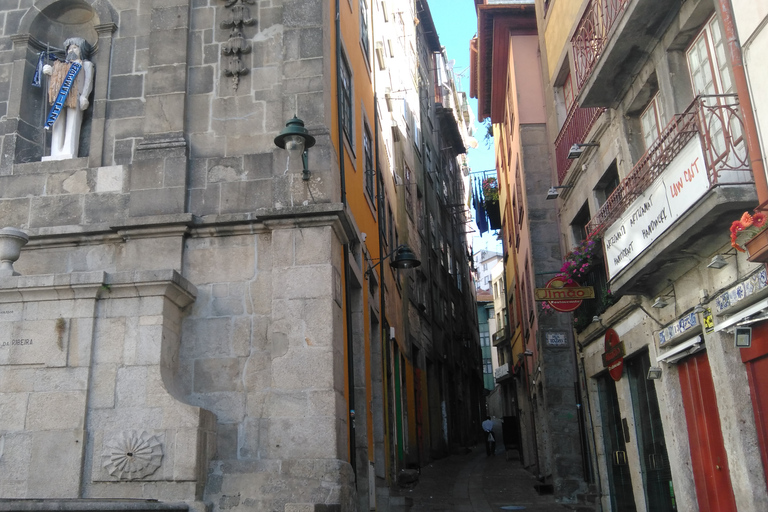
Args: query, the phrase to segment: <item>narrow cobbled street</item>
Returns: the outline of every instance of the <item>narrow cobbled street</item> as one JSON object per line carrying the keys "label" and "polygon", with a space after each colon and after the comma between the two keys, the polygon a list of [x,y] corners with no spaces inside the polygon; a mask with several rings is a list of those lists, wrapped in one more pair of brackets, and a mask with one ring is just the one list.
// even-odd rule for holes
{"label": "narrow cobbled street", "polygon": [[538,482],[531,474],[522,467],[514,451],[507,457],[502,447],[498,448],[495,456],[487,457],[483,445],[477,445],[464,455],[455,455],[435,461],[421,468],[418,483],[410,489],[402,489],[402,494],[411,503],[410,510],[414,512],[444,511],[467,512],[496,512],[510,510],[522,510],[536,512],[564,512],[570,509],[556,503],[554,497],[546,494],[540,495],[534,487]]}

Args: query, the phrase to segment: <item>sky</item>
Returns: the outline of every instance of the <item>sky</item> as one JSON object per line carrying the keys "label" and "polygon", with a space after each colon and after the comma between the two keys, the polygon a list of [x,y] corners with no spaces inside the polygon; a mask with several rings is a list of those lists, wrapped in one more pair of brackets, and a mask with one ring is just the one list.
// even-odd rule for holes
{"label": "sky", "polygon": [[[460,89],[469,95],[470,77],[470,62],[469,53],[470,41],[475,35],[477,31],[477,20],[474,0],[428,0],[433,20],[437,30],[441,45],[445,47],[448,60],[455,60],[454,71],[456,78],[460,83]],[[495,169],[495,160],[493,152],[492,139],[489,146],[484,141],[486,130],[477,120],[475,130],[475,138],[480,142],[476,149],[468,148],[469,164],[472,172]],[[486,233],[482,238],[475,236],[473,240],[473,249],[475,253],[481,250],[492,250],[502,253],[501,243],[494,234]],[[477,116],[477,99],[469,98],[470,105]],[[473,222],[472,227],[477,231],[477,226]]]}

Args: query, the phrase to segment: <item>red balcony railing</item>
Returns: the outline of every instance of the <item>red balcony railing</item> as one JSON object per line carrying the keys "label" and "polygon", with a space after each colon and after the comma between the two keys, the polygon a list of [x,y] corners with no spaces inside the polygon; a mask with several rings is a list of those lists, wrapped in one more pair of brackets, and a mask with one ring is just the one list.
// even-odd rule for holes
{"label": "red balcony railing", "polygon": [[575,143],[583,143],[587,134],[598,118],[606,109],[602,107],[590,108],[578,108],[577,104],[574,102],[555,142],[556,159],[558,176],[558,185],[562,184],[569,169],[573,161],[568,159],[569,150]]}
{"label": "red balcony railing", "polygon": [[580,91],[592,72],[605,46],[615,22],[620,18],[630,0],[592,0],[586,10],[572,39],[572,43],[574,63],[574,73],[577,89]]}
{"label": "red balcony railing", "polygon": [[693,137],[698,135],[702,146],[710,188],[720,184],[745,184],[754,182],[749,163],[738,101],[735,95],[698,96],[684,112],[675,116],[663,132],[609,197],[587,225],[587,233],[600,233],[613,223],[660,175]]}

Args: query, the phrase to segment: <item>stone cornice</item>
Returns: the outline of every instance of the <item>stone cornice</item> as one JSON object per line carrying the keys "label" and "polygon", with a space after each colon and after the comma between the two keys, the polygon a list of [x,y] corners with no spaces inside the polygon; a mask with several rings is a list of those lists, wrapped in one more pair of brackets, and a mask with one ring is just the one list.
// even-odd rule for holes
{"label": "stone cornice", "polygon": [[197,288],[173,269],[157,270],[129,271],[107,273],[102,271],[20,276],[9,277],[0,279],[0,304],[5,303],[37,301],[52,301],[82,299],[103,299],[160,296],[166,297],[179,307],[183,308],[196,300]]}

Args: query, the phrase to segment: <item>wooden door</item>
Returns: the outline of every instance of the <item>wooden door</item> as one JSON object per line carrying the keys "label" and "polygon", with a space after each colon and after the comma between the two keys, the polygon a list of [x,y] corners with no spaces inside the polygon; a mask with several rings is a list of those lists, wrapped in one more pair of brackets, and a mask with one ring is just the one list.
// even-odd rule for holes
{"label": "wooden door", "polygon": [[766,480],[768,486],[768,321],[753,326],[752,335],[752,346],[741,350],[742,360],[745,364],[749,381],[750,391],[758,437],[758,442]]}
{"label": "wooden door", "polygon": [[736,512],[735,500],[730,478],[728,462],[724,446],[712,375],[706,352],[701,352],[682,361],[678,366],[690,445],[692,467],[698,502],[700,512]]}

